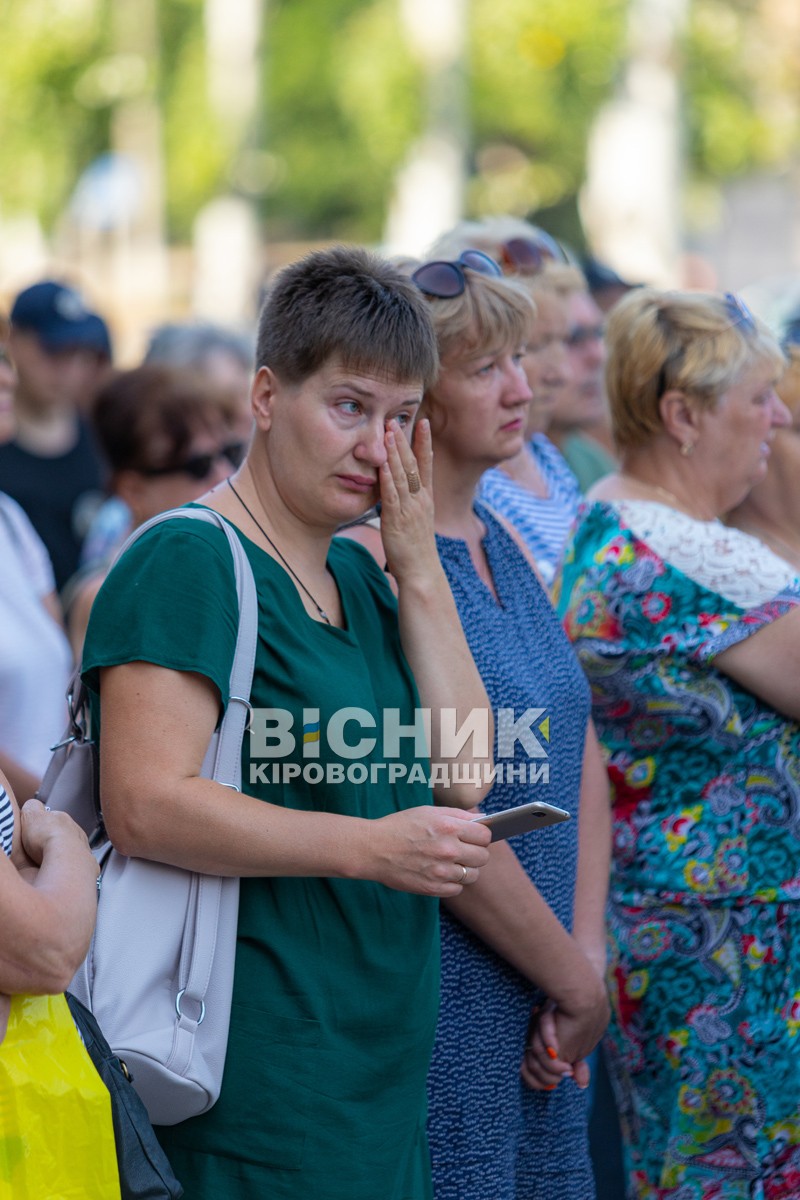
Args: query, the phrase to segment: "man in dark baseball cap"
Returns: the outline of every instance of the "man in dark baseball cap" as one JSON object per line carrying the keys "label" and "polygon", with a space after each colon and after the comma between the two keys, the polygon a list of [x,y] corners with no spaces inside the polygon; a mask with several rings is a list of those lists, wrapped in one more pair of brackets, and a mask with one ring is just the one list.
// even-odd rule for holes
{"label": "man in dark baseball cap", "polygon": [[14,440],[0,447],[0,488],[20,503],[48,549],[59,590],[77,567],[83,538],[102,495],[104,469],[83,416],[107,374],[111,360],[111,342],[106,322],[88,307],[75,287],[48,279],[21,290],[11,306],[8,348],[18,374],[15,401],[16,432]]}
{"label": "man in dark baseball cap", "polygon": [[10,315],[10,323],[18,329],[34,333],[43,347],[54,352],[76,347],[83,347],[111,359],[111,342],[106,324],[99,315],[89,310],[79,292],[72,287],[53,281],[42,281],[20,292],[13,303]]}

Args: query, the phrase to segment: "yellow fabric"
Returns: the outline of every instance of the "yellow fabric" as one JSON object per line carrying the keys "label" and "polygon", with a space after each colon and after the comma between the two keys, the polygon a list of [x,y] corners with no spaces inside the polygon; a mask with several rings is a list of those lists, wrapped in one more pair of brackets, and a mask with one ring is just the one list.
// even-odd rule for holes
{"label": "yellow fabric", "polygon": [[109,1093],[96,1071],[76,1029],[63,995],[51,996],[16,996],[12,999],[7,1031],[0,1048],[0,1200],[119,1200],[120,1192]]}

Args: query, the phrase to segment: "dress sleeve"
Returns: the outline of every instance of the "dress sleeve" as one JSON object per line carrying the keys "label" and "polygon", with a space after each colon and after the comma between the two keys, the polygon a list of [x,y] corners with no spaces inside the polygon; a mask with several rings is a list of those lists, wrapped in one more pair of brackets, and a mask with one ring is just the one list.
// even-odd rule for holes
{"label": "dress sleeve", "polygon": [[800,603],[800,583],[788,566],[754,538],[716,523],[696,522],[658,506],[621,505],[623,518],[609,504],[594,504],[585,515],[566,559],[559,606],[572,641],[591,638],[606,642],[610,656],[618,645],[650,655],[677,655],[695,663],[708,663],[724,650],[747,637]]}
{"label": "dress sleeve", "polygon": [[140,660],[175,670],[202,673],[216,686],[223,709],[228,701],[230,672],[238,635],[238,610],[233,563],[224,532],[188,519],[172,521],[149,530],[123,556],[108,575],[93,604],[84,648],[83,676],[90,689],[99,695],[99,669]]}

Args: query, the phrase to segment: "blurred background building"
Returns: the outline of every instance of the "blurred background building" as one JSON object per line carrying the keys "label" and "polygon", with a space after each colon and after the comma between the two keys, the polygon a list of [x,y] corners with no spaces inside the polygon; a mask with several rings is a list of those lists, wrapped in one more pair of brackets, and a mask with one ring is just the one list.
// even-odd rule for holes
{"label": "blurred background building", "polygon": [[0,78],[0,305],[37,276],[58,274],[83,285],[97,307],[110,314],[122,360],[136,358],[154,324],[188,315],[243,326],[252,320],[267,273],[309,245],[338,240],[366,242],[397,253],[419,254],[440,230],[459,217],[504,211],[533,219],[581,253],[590,250],[630,280],[747,289],[770,313],[800,291],[800,5],[794,0],[475,0],[8,0],[4,8],[4,68]]}

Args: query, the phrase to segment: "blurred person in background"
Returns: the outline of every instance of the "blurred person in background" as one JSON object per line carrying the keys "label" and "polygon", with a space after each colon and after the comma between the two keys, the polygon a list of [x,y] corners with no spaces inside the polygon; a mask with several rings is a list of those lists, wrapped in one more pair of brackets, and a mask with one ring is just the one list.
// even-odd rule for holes
{"label": "blurred person in background", "polygon": [[775,389],[791,414],[791,423],[787,428],[778,430],[772,443],[768,470],[765,476],[727,516],[728,523],[760,539],[776,554],[788,562],[800,575],[800,326],[796,341],[784,340],[784,347],[789,361],[788,368]]}
{"label": "blurred person in background", "polygon": [[104,468],[86,423],[85,413],[110,366],[111,348],[108,330],[102,318],[88,309],[78,291],[59,282],[43,281],[20,292],[11,307],[8,349],[17,372],[15,407],[15,429],[12,439],[0,448],[0,487],[21,505],[48,550],[55,575],[56,587],[60,589],[78,566],[81,545],[94,512],[102,499]]}
{"label": "blurred person in background", "polygon": [[533,396],[528,412],[523,446],[518,454],[486,472],[480,482],[479,497],[510,522],[522,536],[545,583],[550,587],[560,566],[567,538],[576,517],[581,497],[577,480],[563,456],[547,435],[553,410],[560,394],[570,381],[570,366],[566,346],[568,327],[567,307],[569,295],[580,283],[580,275],[571,266],[551,264],[534,276],[520,276],[535,304],[536,311],[522,364]]}
{"label": "blurred person in background", "polygon": [[0,445],[5,443],[13,437],[16,425],[14,413],[14,398],[17,380],[16,374],[8,347],[8,329],[6,321],[0,316]]}
{"label": "blurred person in background", "polygon": [[117,373],[98,393],[90,416],[95,436],[109,466],[112,497],[121,500],[129,519],[115,531],[115,539],[104,547],[104,556],[76,574],[65,593],[69,632],[75,658],[79,662],[91,606],[117,549],[132,530],[159,512],[190,502],[230,475],[246,449],[233,432],[237,417],[228,392],[194,370],[148,365]]}
{"label": "blurred person in background", "polygon": [[608,422],[608,413],[604,377],[606,354],[604,339],[604,315],[585,286],[572,292],[568,299],[569,330],[566,343],[570,370],[570,381],[559,393],[552,414],[549,435],[561,451],[574,473],[583,493],[600,478],[614,470],[616,465]]}
{"label": "blurred person in background", "polygon": [[485,472],[478,491],[481,499],[514,525],[521,534],[545,582],[550,586],[561,560],[566,539],[574,521],[580,499],[578,483],[561,453],[546,435],[558,396],[570,380],[566,341],[568,330],[567,302],[572,292],[585,287],[581,273],[567,263],[560,246],[544,230],[518,219],[502,216],[475,222],[463,222],[435,242],[429,258],[452,257],[475,245],[500,264],[505,274],[520,281],[534,301],[523,364],[532,395],[527,417],[524,442],[518,454]]}
{"label": "blurred person in background", "polygon": [[[62,735],[67,719],[65,696],[72,664],[71,656],[64,632],[52,567],[46,548],[23,510],[12,498],[0,491],[0,690],[0,767],[21,799],[34,795],[50,756],[50,748]],[[16,376],[0,325],[0,448],[15,432],[14,400]]]}
{"label": "blurred person in background", "polygon": [[800,1196],[800,874],[800,691],[800,581],[794,568],[756,538],[720,522],[764,478],[776,433],[789,425],[790,415],[774,389],[785,363],[777,342],[736,297],[642,288],[622,299],[609,317],[608,390],[621,470],[594,486],[565,557],[560,608],[592,688],[594,720],[606,753],[614,804],[614,835],[609,910],[611,1025],[606,1043],[622,1122],[629,1197],[638,1200],[727,1200]]}
{"label": "blurred person in background", "polygon": [[250,386],[253,370],[254,349],[251,338],[234,330],[209,322],[192,321],[183,323],[166,323],[152,331],[143,361],[145,365],[165,365],[197,371],[213,383],[229,392],[235,413],[233,432],[245,448],[252,431],[253,423],[250,405]]}
{"label": "blurred person in background", "polygon": [[592,298],[604,314],[608,314],[618,301],[631,290],[641,285],[624,280],[610,265],[593,255],[587,255],[582,259],[581,267],[587,286]]}

